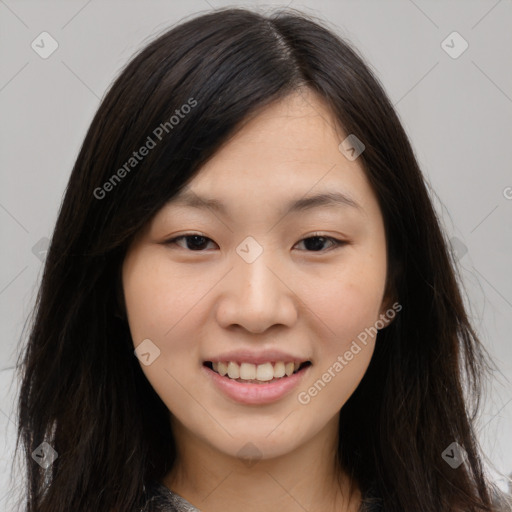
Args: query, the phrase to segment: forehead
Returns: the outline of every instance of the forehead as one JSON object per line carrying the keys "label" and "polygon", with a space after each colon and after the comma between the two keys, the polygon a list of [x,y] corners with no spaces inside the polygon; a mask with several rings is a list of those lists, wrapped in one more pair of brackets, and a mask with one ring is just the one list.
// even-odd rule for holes
{"label": "forehead", "polygon": [[[283,216],[296,213],[300,213],[317,208],[351,208],[356,210],[360,213],[364,213],[364,208],[348,194],[338,190],[326,189],[325,190],[292,198],[283,202],[278,214]],[[228,216],[232,214],[229,201],[209,196],[201,195],[195,192],[191,189],[187,189],[174,198],[167,204],[172,207],[174,206],[204,210],[211,210],[221,215]]]}
{"label": "forehead", "polygon": [[303,211],[317,207],[342,207],[364,213],[372,192],[360,161],[349,161],[338,147],[345,136],[327,106],[314,94],[300,93],[286,98],[267,107],[244,122],[240,129],[225,143],[190,182],[186,189],[169,201],[169,206],[203,209],[207,208],[222,214],[228,214],[230,205],[250,199],[262,207],[271,206],[279,209],[281,214]]}

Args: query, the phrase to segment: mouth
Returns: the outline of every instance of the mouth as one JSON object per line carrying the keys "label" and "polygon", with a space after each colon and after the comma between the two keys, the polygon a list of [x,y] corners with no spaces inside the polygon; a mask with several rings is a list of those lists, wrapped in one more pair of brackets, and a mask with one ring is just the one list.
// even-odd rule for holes
{"label": "mouth", "polygon": [[228,361],[205,361],[202,365],[215,373],[232,381],[248,384],[257,384],[264,385],[279,381],[284,381],[294,375],[302,372],[313,363],[309,361],[304,361],[300,362],[294,361],[270,361],[260,364],[256,364],[244,362]]}

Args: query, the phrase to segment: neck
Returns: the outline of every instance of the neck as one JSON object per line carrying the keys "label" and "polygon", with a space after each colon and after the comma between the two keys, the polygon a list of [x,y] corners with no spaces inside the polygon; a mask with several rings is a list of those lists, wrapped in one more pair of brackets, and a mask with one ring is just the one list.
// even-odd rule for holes
{"label": "neck", "polygon": [[[191,438],[191,433],[178,425],[173,429],[179,451],[174,467],[163,480],[164,485],[187,500],[199,509],[211,512],[232,512],[236,511],[255,512],[263,510],[279,510],[283,512],[332,512],[356,512],[362,500],[356,485],[351,495],[351,482],[346,473],[340,470],[336,457],[338,438],[338,421],[337,417],[314,438],[283,455],[271,458],[246,460],[225,454],[197,437]],[[252,452],[247,448],[248,455]]]}

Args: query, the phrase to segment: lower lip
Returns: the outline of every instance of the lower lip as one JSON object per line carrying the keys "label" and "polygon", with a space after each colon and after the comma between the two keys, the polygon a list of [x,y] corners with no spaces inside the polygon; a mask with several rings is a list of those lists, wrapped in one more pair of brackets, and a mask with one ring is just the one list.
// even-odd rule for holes
{"label": "lower lip", "polygon": [[310,367],[310,365],[291,375],[272,382],[259,384],[251,383],[244,383],[222,376],[206,366],[202,365],[202,370],[225,395],[239,403],[251,405],[258,405],[276,402],[292,391],[300,382]]}

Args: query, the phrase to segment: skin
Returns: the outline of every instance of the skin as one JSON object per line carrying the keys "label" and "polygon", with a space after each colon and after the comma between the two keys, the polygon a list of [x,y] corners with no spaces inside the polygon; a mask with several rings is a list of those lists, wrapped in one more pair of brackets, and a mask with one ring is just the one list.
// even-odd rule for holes
{"label": "skin", "polygon": [[[148,338],[160,349],[160,355],[148,366],[140,364],[146,376],[171,413],[172,430],[178,446],[178,461],[162,482],[201,510],[214,511],[356,511],[361,502],[358,486],[335,468],[339,411],[362,379],[374,350],[375,337],[370,336],[359,352],[308,404],[298,403],[297,394],[311,387],[348,350],[359,334],[382,318],[392,302],[384,295],[386,279],[386,240],[382,215],[375,195],[366,179],[360,159],[349,161],[337,147],[346,137],[328,108],[314,92],[305,89],[267,107],[248,120],[191,181],[188,188],[198,195],[216,198],[226,205],[227,213],[181,206],[174,200],[161,209],[131,246],[123,263],[123,288],[130,329],[135,347]],[[247,405],[233,401],[212,385],[201,369],[208,356],[241,348],[253,350],[278,349],[300,355],[313,363],[298,388],[273,404]],[[337,205],[318,207],[283,216],[281,210],[289,200],[334,189],[350,195],[362,208]],[[263,253],[251,264],[240,257],[235,248],[249,235],[263,247]],[[186,234],[203,235],[197,251],[192,240],[182,239],[171,245],[165,241]],[[251,464],[239,457],[251,442],[259,457]],[[336,247],[329,240],[303,241],[313,236],[333,237],[348,243]],[[347,492],[352,482],[354,493]]]}

